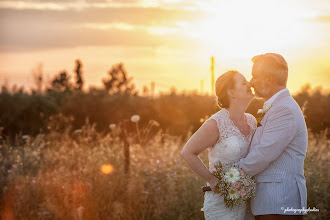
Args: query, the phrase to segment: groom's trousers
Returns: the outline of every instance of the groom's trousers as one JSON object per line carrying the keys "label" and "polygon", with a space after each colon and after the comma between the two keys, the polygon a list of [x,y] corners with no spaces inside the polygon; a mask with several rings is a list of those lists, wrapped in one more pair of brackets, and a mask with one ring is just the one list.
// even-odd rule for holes
{"label": "groom's trousers", "polygon": [[255,220],[301,220],[303,219],[303,215],[284,215],[273,214],[269,215],[259,215],[255,216]]}

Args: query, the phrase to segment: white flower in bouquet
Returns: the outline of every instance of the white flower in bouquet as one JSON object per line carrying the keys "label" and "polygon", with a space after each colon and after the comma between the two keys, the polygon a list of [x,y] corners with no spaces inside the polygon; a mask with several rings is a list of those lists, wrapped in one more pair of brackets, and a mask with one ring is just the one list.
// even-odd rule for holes
{"label": "white flower in bouquet", "polygon": [[239,171],[235,168],[233,167],[229,169],[225,174],[224,178],[225,178],[227,182],[232,183],[234,183],[240,179],[239,175],[240,175]]}
{"label": "white flower in bouquet", "polygon": [[135,123],[136,123],[140,120],[140,116],[138,115],[134,115],[131,117],[131,121]]}
{"label": "white flower in bouquet", "polygon": [[230,188],[229,191],[229,198],[233,200],[236,199],[240,198],[239,197],[239,193],[236,189],[232,188]]}

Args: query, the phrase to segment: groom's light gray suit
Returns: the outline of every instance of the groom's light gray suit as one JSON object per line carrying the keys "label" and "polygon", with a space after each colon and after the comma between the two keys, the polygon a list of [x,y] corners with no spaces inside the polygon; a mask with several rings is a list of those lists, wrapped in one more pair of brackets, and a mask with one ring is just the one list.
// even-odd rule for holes
{"label": "groom's light gray suit", "polygon": [[284,213],[284,209],[289,208],[298,209],[307,208],[307,193],[303,167],[307,146],[307,130],[304,118],[300,108],[296,102],[291,96],[288,90],[278,95],[274,101],[272,106],[267,112],[260,123],[262,126],[258,126],[254,135],[248,155],[240,160],[237,164],[247,172],[250,176],[254,176],[257,183],[256,190],[256,197],[251,199],[251,207],[253,215],[279,214],[294,215],[300,215],[304,213],[295,212],[288,212]]}

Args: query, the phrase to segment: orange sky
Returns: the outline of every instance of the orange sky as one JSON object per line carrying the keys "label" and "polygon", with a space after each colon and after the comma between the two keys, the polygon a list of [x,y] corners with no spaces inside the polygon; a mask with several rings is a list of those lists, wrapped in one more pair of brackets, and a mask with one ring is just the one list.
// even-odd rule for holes
{"label": "orange sky", "polygon": [[313,86],[321,86],[330,89],[330,2],[326,0],[279,0],[275,1],[259,0],[241,1],[199,0],[85,0],[16,0],[6,1],[0,0],[0,83],[8,82],[29,87],[34,86],[32,72],[42,62],[45,79],[50,79],[61,70],[73,71],[75,58],[81,59],[86,83],[92,85],[101,85],[101,81],[111,66],[119,62],[123,62],[130,76],[133,76],[138,89],[155,81],[157,91],[167,91],[173,86],[181,90],[200,90],[200,80],[204,80],[204,91],[210,92],[210,57],[215,55],[215,67],[216,77],[229,69],[236,69],[250,79],[251,67],[251,58],[255,55],[268,52],[277,52],[285,57],[289,65],[289,76],[288,87],[293,92],[299,90],[302,85],[309,83]]}

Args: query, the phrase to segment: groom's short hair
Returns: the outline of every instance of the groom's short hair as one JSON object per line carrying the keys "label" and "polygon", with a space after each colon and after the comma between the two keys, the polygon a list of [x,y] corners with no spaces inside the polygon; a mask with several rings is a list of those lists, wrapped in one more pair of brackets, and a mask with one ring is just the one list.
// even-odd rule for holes
{"label": "groom's short hair", "polygon": [[258,55],[252,58],[252,62],[255,64],[261,65],[261,69],[262,68],[266,70],[264,72],[269,74],[274,77],[278,85],[285,86],[286,86],[288,77],[288,67],[287,63],[284,58],[280,54],[272,53],[268,53],[264,54]]}

